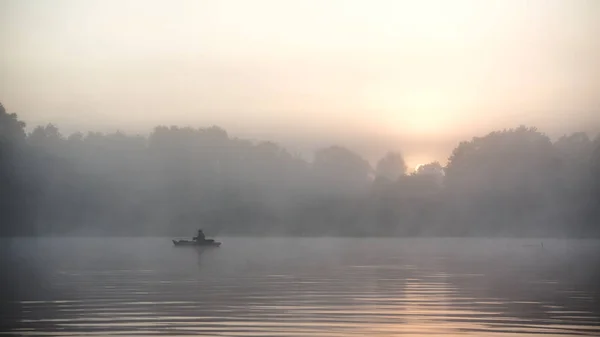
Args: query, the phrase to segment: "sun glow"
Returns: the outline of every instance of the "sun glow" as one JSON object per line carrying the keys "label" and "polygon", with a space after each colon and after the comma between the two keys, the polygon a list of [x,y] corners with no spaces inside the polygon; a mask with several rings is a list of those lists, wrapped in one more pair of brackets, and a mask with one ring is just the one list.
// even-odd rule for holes
{"label": "sun glow", "polygon": [[446,105],[444,99],[435,93],[427,92],[415,92],[404,97],[404,111],[402,119],[410,129],[417,133],[424,133],[439,132],[444,126],[446,120],[443,111]]}
{"label": "sun glow", "polygon": [[387,127],[413,134],[420,135],[433,135],[441,133],[448,127],[452,116],[452,112],[456,110],[457,103],[447,93],[425,90],[418,90],[406,92],[396,92],[380,88],[377,93],[370,95],[370,107],[378,110],[384,113],[388,118],[388,123]]}

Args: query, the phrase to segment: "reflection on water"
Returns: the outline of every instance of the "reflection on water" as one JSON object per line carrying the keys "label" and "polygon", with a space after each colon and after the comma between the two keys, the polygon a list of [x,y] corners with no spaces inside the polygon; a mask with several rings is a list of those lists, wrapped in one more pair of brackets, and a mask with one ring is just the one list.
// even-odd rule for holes
{"label": "reflection on water", "polygon": [[3,283],[1,331],[26,335],[107,335],[308,336],[470,335],[474,336],[523,335],[600,335],[599,287],[600,245],[597,241],[544,240],[544,248],[525,240],[435,239],[225,239],[221,248],[200,251],[189,247],[173,247],[169,239],[3,239],[2,278]]}

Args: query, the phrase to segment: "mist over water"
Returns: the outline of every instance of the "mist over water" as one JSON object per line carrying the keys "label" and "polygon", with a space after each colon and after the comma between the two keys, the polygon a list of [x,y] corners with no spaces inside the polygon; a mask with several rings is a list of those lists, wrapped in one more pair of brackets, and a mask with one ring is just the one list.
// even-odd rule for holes
{"label": "mist over water", "polygon": [[[600,1],[551,0],[507,1],[439,0],[321,1],[299,0],[108,1],[104,0],[1,0],[0,9],[0,333],[14,335],[398,336],[535,336],[600,336],[600,37]],[[201,227],[215,249],[200,249],[200,243],[170,241],[194,235]]]}
{"label": "mist over water", "polygon": [[600,261],[600,241],[552,239],[535,239],[460,239],[223,238],[223,247],[216,249],[175,248],[168,238],[104,239],[45,238],[41,239],[2,239],[2,246],[11,248],[11,254],[3,256],[13,261],[10,277],[4,264],[1,278],[13,280],[9,312],[2,315],[2,327],[24,335],[115,335],[297,336],[448,335],[497,336],[514,334],[520,336],[592,336],[600,334],[600,290],[597,284]]}
{"label": "mist over water", "polygon": [[[390,151],[374,164],[340,144],[316,150],[312,161],[296,156],[274,143],[238,139],[220,128],[156,127],[148,137],[117,134],[74,134],[66,137],[52,124],[25,134],[25,123],[0,105],[0,209],[1,261],[0,331],[11,334],[88,335],[124,334],[137,335],[279,336],[416,335],[600,335],[599,304],[600,242],[594,239],[600,235],[600,138],[577,132],[554,139],[531,126],[491,132],[457,144],[445,164],[433,161],[409,172],[402,153]],[[171,238],[191,235],[200,227],[223,244],[220,248],[199,250],[193,247],[174,247]],[[544,239],[507,239],[503,237],[540,238]]]}

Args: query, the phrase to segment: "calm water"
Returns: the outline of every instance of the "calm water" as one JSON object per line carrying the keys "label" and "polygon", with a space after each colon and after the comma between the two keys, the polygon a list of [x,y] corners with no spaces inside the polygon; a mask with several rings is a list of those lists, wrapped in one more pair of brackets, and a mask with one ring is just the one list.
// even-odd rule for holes
{"label": "calm water", "polygon": [[223,247],[201,251],[191,248],[173,247],[169,238],[111,239],[54,239],[2,239],[2,312],[0,330],[25,335],[117,335],[296,336],[460,336],[541,336],[600,335],[600,242],[591,240],[544,240],[542,249],[539,240],[432,239],[259,239],[222,238]]}

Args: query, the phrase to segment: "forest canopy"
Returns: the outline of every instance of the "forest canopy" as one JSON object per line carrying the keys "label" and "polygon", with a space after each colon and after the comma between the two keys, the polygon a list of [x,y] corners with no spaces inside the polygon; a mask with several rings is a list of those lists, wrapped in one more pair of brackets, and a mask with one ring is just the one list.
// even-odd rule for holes
{"label": "forest canopy", "polygon": [[417,235],[457,236],[599,236],[600,229],[600,137],[578,132],[553,140],[536,128],[524,126],[491,132],[457,144],[445,166],[437,162],[426,164],[409,174],[402,153],[390,151],[372,167],[361,155],[343,146],[335,145],[317,150],[312,161],[305,160],[273,142],[254,142],[234,137],[217,126],[199,128],[158,125],[147,137],[122,133],[76,133],[66,136],[54,125],[39,126],[26,134],[26,123],[0,105],[0,217],[1,235],[188,235],[201,225],[209,235],[306,235],[396,236]]}

